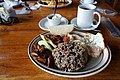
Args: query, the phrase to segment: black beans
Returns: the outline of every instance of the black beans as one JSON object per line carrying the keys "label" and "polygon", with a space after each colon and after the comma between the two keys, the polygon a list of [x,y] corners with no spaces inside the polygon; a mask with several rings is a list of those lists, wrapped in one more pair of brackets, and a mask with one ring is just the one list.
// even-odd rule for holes
{"label": "black beans", "polygon": [[53,50],[52,54],[54,58],[56,66],[61,70],[70,72],[71,71],[76,71],[84,67],[87,61],[87,57],[89,57],[85,55],[89,54],[85,52],[87,52],[85,48],[86,47],[82,47],[84,46],[79,42],[75,42],[69,41],[71,42],[66,42],[58,44],[59,46],[55,49]]}

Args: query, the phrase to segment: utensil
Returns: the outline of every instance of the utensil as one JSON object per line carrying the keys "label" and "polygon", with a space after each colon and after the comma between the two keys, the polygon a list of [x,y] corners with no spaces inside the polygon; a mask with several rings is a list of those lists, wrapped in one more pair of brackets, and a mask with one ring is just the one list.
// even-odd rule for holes
{"label": "utensil", "polygon": [[112,37],[119,38],[120,38],[120,33],[119,29],[115,26],[109,18],[102,17],[102,22],[106,24],[107,25],[105,25],[110,32],[112,36]]}
{"label": "utensil", "polygon": [[58,0],[55,0],[56,2],[54,10],[54,16],[56,13],[57,6],[58,4]]}
{"label": "utensil", "polygon": [[97,7],[96,10],[97,11],[103,13],[107,15],[114,16],[118,14],[118,12],[113,11],[106,9]]}

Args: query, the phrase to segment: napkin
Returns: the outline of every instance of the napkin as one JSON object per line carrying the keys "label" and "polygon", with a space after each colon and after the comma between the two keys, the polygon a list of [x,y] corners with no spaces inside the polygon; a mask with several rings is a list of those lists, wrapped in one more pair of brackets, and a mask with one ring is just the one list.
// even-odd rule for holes
{"label": "napkin", "polygon": [[105,26],[109,31],[112,36],[112,37],[116,38],[120,38],[120,31],[113,23],[110,19],[111,18],[106,18],[102,16],[102,21],[105,25]]}
{"label": "napkin", "polygon": [[15,19],[16,15],[15,10],[13,8],[10,2],[11,1],[5,0],[5,2],[3,2],[0,4],[1,8],[0,6],[0,12],[1,16],[0,14],[1,19],[7,22],[9,22],[9,18],[12,17],[14,17]]}

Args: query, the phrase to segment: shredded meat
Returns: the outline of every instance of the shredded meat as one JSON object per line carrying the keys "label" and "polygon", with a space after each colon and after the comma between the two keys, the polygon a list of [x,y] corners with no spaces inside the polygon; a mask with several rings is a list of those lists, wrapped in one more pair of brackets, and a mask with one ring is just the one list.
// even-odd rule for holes
{"label": "shredded meat", "polygon": [[50,35],[46,35],[44,36],[48,38],[56,45],[58,45],[58,43],[62,43],[63,41],[63,36],[57,35],[52,35],[48,34]]}

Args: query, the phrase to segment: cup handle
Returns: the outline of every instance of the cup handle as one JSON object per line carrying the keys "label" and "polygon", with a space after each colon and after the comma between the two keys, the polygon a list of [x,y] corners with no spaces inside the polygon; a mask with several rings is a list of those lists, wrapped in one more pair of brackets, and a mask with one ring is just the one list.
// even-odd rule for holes
{"label": "cup handle", "polygon": [[97,28],[100,23],[101,19],[101,17],[100,13],[96,12],[92,13],[95,15],[98,15],[99,20],[98,20],[97,24],[93,24],[92,22],[92,26],[95,28]]}

